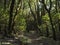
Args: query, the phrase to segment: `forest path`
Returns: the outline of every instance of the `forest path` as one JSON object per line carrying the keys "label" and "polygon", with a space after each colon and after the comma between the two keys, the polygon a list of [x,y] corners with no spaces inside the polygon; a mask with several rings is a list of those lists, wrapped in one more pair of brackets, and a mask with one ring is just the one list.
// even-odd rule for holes
{"label": "forest path", "polygon": [[54,40],[43,36],[39,36],[39,33],[34,32],[36,31],[32,31],[30,32],[25,34],[25,36],[29,38],[31,42],[32,43],[27,44],[30,45],[60,45],[60,41],[54,41]]}
{"label": "forest path", "polygon": [[[27,40],[26,40],[25,44],[26,43],[25,45],[60,45],[60,41],[54,41],[54,40],[43,36],[39,36],[39,34],[34,31],[30,31],[32,32],[26,33],[26,31],[22,37],[26,38],[24,39],[29,39]],[[11,38],[1,39],[0,40],[0,45],[12,45],[10,44],[15,45],[23,45],[21,43],[23,42],[19,41],[22,39],[20,34],[18,39]]]}
{"label": "forest path", "polygon": [[17,39],[9,38],[5,38],[7,39],[0,39],[0,45],[21,45],[21,41]]}

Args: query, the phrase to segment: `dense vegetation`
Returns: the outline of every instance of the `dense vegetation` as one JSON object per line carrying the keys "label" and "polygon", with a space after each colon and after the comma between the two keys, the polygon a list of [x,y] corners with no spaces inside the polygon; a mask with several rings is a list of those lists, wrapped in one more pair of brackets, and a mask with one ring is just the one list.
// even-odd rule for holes
{"label": "dense vegetation", "polygon": [[15,37],[16,35],[19,36],[16,34],[24,32],[25,33],[29,33],[31,31],[36,31],[36,35],[38,32],[39,36],[43,36],[47,37],[52,38],[55,40],[59,40],[60,38],[60,0],[0,0],[0,31],[1,37],[0,38],[9,37],[10,38],[11,37]]}

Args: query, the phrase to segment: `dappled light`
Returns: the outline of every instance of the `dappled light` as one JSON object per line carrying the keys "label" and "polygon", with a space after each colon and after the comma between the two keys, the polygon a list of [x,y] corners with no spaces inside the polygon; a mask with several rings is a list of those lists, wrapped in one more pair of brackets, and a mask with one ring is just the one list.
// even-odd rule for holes
{"label": "dappled light", "polygon": [[60,45],[60,0],[0,0],[0,45]]}

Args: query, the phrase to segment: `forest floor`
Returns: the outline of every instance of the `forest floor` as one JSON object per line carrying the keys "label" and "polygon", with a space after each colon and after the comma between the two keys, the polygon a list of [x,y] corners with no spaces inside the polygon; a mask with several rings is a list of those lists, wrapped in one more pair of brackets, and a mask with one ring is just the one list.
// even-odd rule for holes
{"label": "forest floor", "polygon": [[[42,36],[39,36],[39,34],[33,31],[30,32],[28,33],[24,33],[24,35],[19,35],[18,38],[16,37],[15,39],[14,38],[5,38],[5,39],[0,39],[0,45],[21,45],[22,42],[21,41],[23,41],[23,43],[25,43],[25,45],[60,45],[60,41],[54,41],[53,39]],[[22,40],[20,41],[20,40]]]}
{"label": "forest floor", "polygon": [[27,45],[60,45],[60,41],[56,41],[51,38],[43,37],[45,36],[39,36],[39,33],[37,33],[33,31],[31,31],[31,32],[25,35],[25,36],[29,38],[30,40],[29,39],[30,43]]}

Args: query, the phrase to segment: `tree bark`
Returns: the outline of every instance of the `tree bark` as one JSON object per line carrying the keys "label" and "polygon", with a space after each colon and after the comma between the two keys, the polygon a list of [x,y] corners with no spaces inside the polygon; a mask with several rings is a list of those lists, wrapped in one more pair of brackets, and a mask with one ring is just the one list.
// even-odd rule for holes
{"label": "tree bark", "polygon": [[15,2],[15,0],[12,0],[10,8],[10,12],[9,19],[8,30],[8,34],[11,35],[12,31],[11,26],[12,28],[12,22],[13,14],[13,10]]}
{"label": "tree bark", "polygon": [[46,37],[49,37],[49,31],[47,23],[46,26]]}
{"label": "tree bark", "polygon": [[50,10],[48,13],[50,20],[50,21],[52,28],[53,35],[53,39],[56,40],[56,35],[53,23],[52,24],[53,21],[52,20]]}

